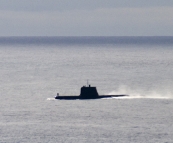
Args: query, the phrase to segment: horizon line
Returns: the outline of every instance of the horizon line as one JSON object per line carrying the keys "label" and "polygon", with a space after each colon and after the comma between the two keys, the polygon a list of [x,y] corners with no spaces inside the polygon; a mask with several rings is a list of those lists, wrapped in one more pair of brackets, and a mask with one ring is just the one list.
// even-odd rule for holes
{"label": "horizon line", "polygon": [[24,35],[26,36],[0,36],[0,38],[13,37],[173,37],[173,35],[171,36],[167,35],[169,36],[161,36],[163,35],[157,36],[42,36],[44,35],[40,36],[30,36]]}

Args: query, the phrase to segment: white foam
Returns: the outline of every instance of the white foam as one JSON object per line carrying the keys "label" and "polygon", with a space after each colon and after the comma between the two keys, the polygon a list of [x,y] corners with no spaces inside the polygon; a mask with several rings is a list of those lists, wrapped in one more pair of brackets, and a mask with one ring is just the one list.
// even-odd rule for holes
{"label": "white foam", "polygon": [[55,98],[47,98],[47,100],[55,100]]}

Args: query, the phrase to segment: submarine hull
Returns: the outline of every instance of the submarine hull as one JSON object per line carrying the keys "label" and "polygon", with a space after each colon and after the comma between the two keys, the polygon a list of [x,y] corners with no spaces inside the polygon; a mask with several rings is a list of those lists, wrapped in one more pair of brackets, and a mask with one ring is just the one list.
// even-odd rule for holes
{"label": "submarine hull", "polygon": [[118,95],[99,95],[97,91],[96,87],[91,87],[90,84],[87,88],[86,86],[81,87],[81,91],[79,96],[59,96],[59,93],[57,93],[57,97],[56,95],[55,99],[64,100],[73,100],[82,99],[80,100],[89,99],[96,99],[107,98],[118,97],[129,96],[124,94]]}
{"label": "submarine hull", "polygon": [[94,99],[110,98],[115,97],[120,97],[129,96],[127,95],[100,95],[96,97],[88,97],[74,96],[56,96],[55,99],[64,100],[81,100]]}

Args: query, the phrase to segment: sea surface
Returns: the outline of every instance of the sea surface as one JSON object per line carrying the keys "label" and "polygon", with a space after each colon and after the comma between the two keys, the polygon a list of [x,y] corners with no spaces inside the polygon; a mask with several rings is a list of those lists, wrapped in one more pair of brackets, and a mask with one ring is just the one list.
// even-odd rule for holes
{"label": "sea surface", "polygon": [[[48,143],[62,142],[63,143],[116,143],[172,143],[173,141],[173,37],[0,37],[0,143],[29,143],[33,142]],[[128,94],[128,97],[111,98],[92,100],[55,100],[54,98],[58,92],[61,95],[80,95],[80,87],[87,84],[87,79],[91,86],[96,86],[99,94]]]}

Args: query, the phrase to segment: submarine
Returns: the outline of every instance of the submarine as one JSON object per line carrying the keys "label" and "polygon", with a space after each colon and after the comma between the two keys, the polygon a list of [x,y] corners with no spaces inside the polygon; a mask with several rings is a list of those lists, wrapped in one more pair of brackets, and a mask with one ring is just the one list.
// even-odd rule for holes
{"label": "submarine", "polygon": [[83,100],[87,99],[85,100],[90,99],[98,99],[107,98],[118,97],[129,96],[124,94],[118,95],[99,95],[97,91],[96,87],[91,87],[91,85],[87,85],[89,86],[85,86],[81,87],[80,95],[78,96],[59,96],[59,94],[58,92],[56,97],[55,95],[55,99],[64,100],[75,100],[79,99]]}

